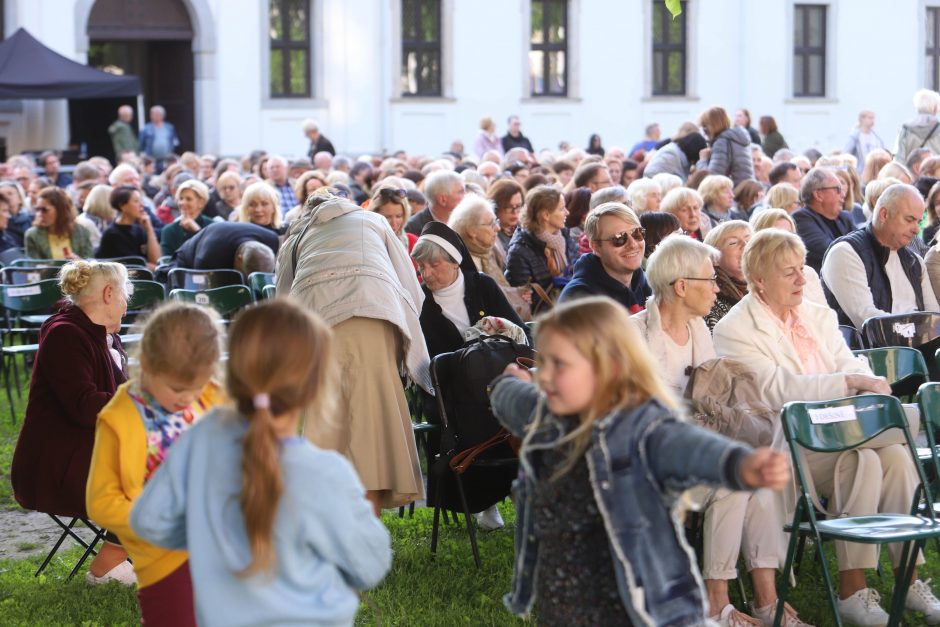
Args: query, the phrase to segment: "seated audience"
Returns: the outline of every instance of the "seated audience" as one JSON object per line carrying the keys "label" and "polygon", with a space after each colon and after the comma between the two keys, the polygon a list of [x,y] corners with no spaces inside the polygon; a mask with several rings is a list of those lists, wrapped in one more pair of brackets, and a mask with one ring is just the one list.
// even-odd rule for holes
{"label": "seated audience", "polygon": [[519,218],[524,206],[524,189],[512,178],[503,178],[493,182],[487,190],[487,198],[493,202],[495,209],[499,229],[497,236],[503,251],[508,252],[510,240],[519,223]]}
{"label": "seated audience", "polygon": [[446,224],[452,211],[463,198],[466,192],[466,188],[463,178],[458,174],[449,170],[439,170],[430,174],[424,184],[424,191],[429,203],[428,207],[412,216],[406,224],[405,230],[410,233],[419,236],[424,225],[432,221],[438,221]]}
{"label": "seated audience", "polygon": [[282,225],[283,218],[281,213],[278,209],[280,205],[280,201],[277,190],[269,184],[264,182],[250,184],[245,190],[238,211],[238,221],[257,225],[271,230],[281,236],[285,230]]}
{"label": "seated audience", "polygon": [[70,197],[63,189],[56,187],[48,187],[40,191],[34,209],[36,216],[33,226],[27,230],[24,239],[26,256],[31,258],[46,259],[68,259],[91,258],[94,252],[88,230],[75,223],[76,213]]}
{"label": "seated audience", "polygon": [[90,190],[83,203],[82,212],[86,220],[94,224],[98,231],[98,240],[92,242],[96,250],[100,245],[101,234],[112,225],[119,213],[110,205],[110,195],[113,190],[111,186],[104,184],[97,184]]}
{"label": "seated audience", "polygon": [[713,227],[729,219],[731,211],[734,205],[734,193],[731,179],[721,175],[710,175],[703,179],[697,190],[703,201],[702,213],[707,215]]}
{"label": "seated audience", "polygon": [[[770,188],[765,195],[763,201],[764,209],[777,208],[785,210],[790,215],[800,207],[799,194],[799,190],[791,184],[787,183],[778,183]],[[759,209],[751,216],[752,220],[761,210]]]}
{"label": "seated audience", "polygon": [[[755,233],[745,250],[742,264],[750,292],[714,327],[715,352],[742,361],[755,373],[766,403],[776,410],[789,401],[823,401],[863,393],[891,394],[890,388],[884,379],[873,375],[867,363],[854,357],[840,333],[835,313],[829,308],[804,301],[803,295],[806,248],[799,237],[775,228]],[[828,497],[828,511],[832,517],[868,515],[878,513],[910,513],[918,476],[904,447],[894,444],[876,448],[862,448],[847,456],[803,451],[817,496]],[[873,569],[878,561],[878,545],[835,542],[839,572],[839,611],[843,621],[858,625],[887,625],[888,616],[878,604],[878,593],[866,584],[865,569]],[[907,597],[907,608],[926,613],[929,623],[940,619],[940,603],[916,574]],[[887,545],[892,562],[897,567],[901,554],[900,544]],[[854,494],[855,498],[843,500],[845,496]]]}
{"label": "seated audience", "polygon": [[822,267],[821,276],[829,305],[837,312],[840,324],[848,324],[860,329],[866,319],[875,316],[916,311],[937,311],[939,307],[923,260],[906,247],[918,234],[920,222],[924,214],[924,202],[918,191],[910,185],[897,184],[890,187],[880,196],[871,221],[863,228],[834,241],[826,254]]}
{"label": "seated audience", "polygon": [[8,228],[11,215],[9,204],[4,197],[0,194],[0,252],[2,252],[18,246],[16,241],[10,233]]}
{"label": "seated audience", "polygon": [[171,256],[188,239],[201,229],[213,223],[213,219],[205,215],[203,211],[209,201],[209,191],[207,186],[200,181],[193,179],[183,183],[177,188],[176,199],[180,214],[174,221],[162,230],[161,239],[162,255]]}
{"label": "seated audience", "polygon": [[747,221],[758,211],[762,208],[762,202],[765,192],[765,187],[756,181],[751,180],[747,180],[738,184],[734,190],[734,200],[735,208],[730,211],[730,218]]}
{"label": "seated audience", "polygon": [[34,219],[34,213],[28,210],[26,195],[19,183],[14,181],[0,181],[0,196],[6,199],[10,208],[11,216],[7,229],[18,247],[23,247],[25,234],[32,224]]}
{"label": "seated audience", "polygon": [[649,257],[663,240],[671,234],[680,230],[679,220],[673,214],[665,212],[647,212],[639,216],[640,225],[645,229],[645,242],[644,261],[643,268],[645,269]]}
{"label": "seated audience", "polygon": [[661,188],[657,182],[647,178],[638,178],[629,184],[627,188],[629,199],[629,204],[637,215],[650,211],[657,211],[661,210],[661,202],[663,198]]}
{"label": "seated audience", "polygon": [[137,188],[122,186],[113,189],[110,196],[110,204],[119,214],[114,223],[102,233],[101,243],[95,254],[97,258],[104,259],[131,256],[143,257],[149,264],[155,264],[160,256],[160,247],[148,215],[144,212],[140,197],[141,193]]}
{"label": "seated audience", "polygon": [[388,180],[391,182],[376,185],[367,209],[382,215],[389,223],[392,230],[401,242],[409,254],[417,241],[417,236],[404,231],[404,227],[410,217],[411,213],[406,190],[394,186],[394,180]]}
{"label": "seated audience", "polygon": [[210,201],[204,209],[203,214],[210,218],[218,217],[224,220],[228,220],[241,204],[242,184],[241,176],[237,172],[227,171],[220,174],[216,180],[215,189],[217,198],[214,202]]}
{"label": "seated audience", "polygon": [[[203,228],[181,246],[173,256],[177,267],[192,269],[240,269],[246,277],[253,271],[272,272],[274,267],[274,259],[279,247],[279,238],[273,230],[248,223],[234,222],[217,222]],[[247,264],[249,271],[244,271]]]}
{"label": "seated audience", "polygon": [[718,294],[711,310],[705,317],[705,323],[710,331],[747,292],[747,285],[741,267],[741,260],[743,251],[752,234],[751,226],[747,222],[740,220],[729,220],[713,228],[704,239],[704,243],[716,249],[719,253],[715,270]]}
{"label": "seated audience", "polygon": [[560,295],[559,302],[595,295],[606,295],[625,307],[631,314],[642,310],[651,292],[642,268],[645,250],[645,233],[636,214],[623,203],[602,203],[590,211],[585,222],[585,234],[593,251],[583,254],[575,264],[572,280],[567,284]]}
{"label": "seated audience", "polygon": [[793,219],[797,227],[797,231],[807,250],[806,264],[818,272],[821,270],[824,255],[829,246],[834,240],[855,230],[855,225],[852,216],[843,210],[845,192],[839,179],[830,169],[814,168],[806,174],[803,180],[800,193],[804,206],[793,213]]}
{"label": "seated audience", "polygon": [[678,219],[680,227],[683,233],[701,241],[711,228],[711,224],[708,220],[707,216],[703,216],[701,210],[703,203],[702,199],[697,191],[687,188],[677,188],[668,193],[662,202],[662,211],[672,214]]}
{"label": "seated audience", "polygon": [[[775,228],[796,234],[796,226],[791,214],[782,209],[767,209],[753,219],[751,225],[754,233],[771,228]],[[803,267],[806,283],[803,289],[804,300],[823,306],[828,306],[819,275],[813,268],[807,265]]]}

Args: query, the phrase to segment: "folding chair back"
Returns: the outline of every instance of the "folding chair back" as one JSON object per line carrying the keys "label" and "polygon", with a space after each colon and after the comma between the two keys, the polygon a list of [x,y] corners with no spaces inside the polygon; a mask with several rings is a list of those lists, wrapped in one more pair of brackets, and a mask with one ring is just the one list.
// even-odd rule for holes
{"label": "folding chair back", "polygon": [[922,385],[918,391],[916,398],[920,412],[921,420],[928,442],[929,450],[922,454],[918,451],[921,462],[930,462],[935,480],[940,478],[940,453],[937,449],[937,434],[940,429],[940,383],[933,382]]}
{"label": "folding chair back", "polygon": [[839,328],[842,335],[849,349],[855,351],[864,349],[865,347],[862,336],[855,327],[847,325],[840,325]]}
{"label": "folding chair back", "polygon": [[128,302],[128,314],[136,314],[152,308],[165,300],[166,294],[164,286],[160,283],[150,280],[131,280],[133,291]]}
{"label": "folding chair back", "polygon": [[150,281],[154,281],[154,274],[150,269],[145,266],[130,265],[126,265],[126,269],[128,274],[128,278],[133,281],[137,280]]}
{"label": "folding chair back", "polygon": [[7,311],[19,314],[24,314],[51,310],[58,301],[63,297],[57,279],[47,279],[32,283],[17,285],[0,285],[0,300]]}
{"label": "folding chair back", "polygon": [[265,285],[261,291],[261,298],[264,300],[268,300],[276,298],[276,285]]}
{"label": "folding chair back", "polygon": [[259,301],[265,298],[263,294],[263,287],[270,285],[274,285],[275,281],[275,273],[258,272],[254,272],[248,275],[248,285],[256,301]]}
{"label": "folding chair back", "polygon": [[910,312],[912,313],[878,316],[867,319],[862,326],[861,332],[869,348],[896,346],[904,346],[920,350],[929,364],[931,379],[936,380],[940,379],[940,372],[935,369],[931,359],[940,345],[940,313],[934,312]]}
{"label": "folding chair back", "polygon": [[69,261],[65,259],[47,259],[25,258],[20,258],[12,261],[9,265],[16,267],[50,266],[63,266]]}
{"label": "folding chair back", "polygon": [[866,358],[874,374],[885,377],[892,389],[892,395],[904,399],[913,397],[919,387],[929,379],[929,373],[927,365],[921,352],[915,349],[906,347],[885,347],[853,351],[855,355],[862,356]]}
{"label": "folding chair back", "polygon": [[244,278],[240,272],[232,269],[197,270],[193,269],[174,268],[169,272],[167,286],[169,290],[182,289],[194,291],[202,291],[230,285],[244,285]]}
{"label": "folding chair back", "polygon": [[141,256],[123,256],[121,257],[96,259],[97,261],[104,262],[110,262],[117,263],[128,266],[138,266],[147,267],[148,260]]}
{"label": "folding chair back", "polygon": [[35,283],[43,280],[54,279],[58,278],[61,266],[44,266],[22,267],[7,266],[0,269],[0,278],[4,284],[17,285],[21,285],[29,283]]}
{"label": "folding chair back", "polygon": [[170,299],[185,302],[192,302],[215,309],[219,314],[225,317],[230,317],[238,311],[253,304],[251,293],[245,285],[233,285],[199,291],[176,289],[172,290],[169,295]]}

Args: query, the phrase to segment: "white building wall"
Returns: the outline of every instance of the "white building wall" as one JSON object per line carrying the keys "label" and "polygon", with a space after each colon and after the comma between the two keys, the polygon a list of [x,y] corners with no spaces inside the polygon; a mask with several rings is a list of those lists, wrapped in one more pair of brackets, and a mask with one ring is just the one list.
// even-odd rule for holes
{"label": "white building wall", "polygon": [[[569,99],[533,99],[528,96],[527,67],[529,0],[443,0],[444,98],[434,99],[398,97],[400,0],[313,0],[314,98],[300,102],[267,98],[267,0],[182,0],[193,6],[196,19],[213,21],[210,50],[205,41],[195,46],[197,149],[224,155],[240,155],[258,147],[290,156],[303,155],[308,145],[299,127],[304,118],[315,117],[339,150],[353,155],[381,150],[434,153],[446,150],[452,140],[461,139],[470,151],[481,116],[493,116],[502,135],[507,115],[518,114],[536,148],[556,148],[562,139],[583,148],[590,133],[600,133],[606,146],[631,147],[642,135],[644,125],[657,120],[667,135],[714,103],[730,110],[745,105],[754,115],[774,114],[785,137],[797,150],[813,146],[825,151],[841,147],[861,108],[872,108],[878,115],[876,131],[891,144],[900,124],[912,116],[911,96],[924,82],[924,7],[940,4],[940,0],[828,0],[828,93],[825,99],[793,99],[791,71],[794,0],[689,0],[688,96],[676,98],[650,97],[650,0],[572,0],[569,21]],[[54,50],[80,62],[86,59],[74,8],[91,0],[8,0],[7,34],[22,25]],[[0,135],[6,136],[11,150],[64,145],[67,139],[67,107],[63,101],[25,101],[21,107],[0,107]]]}

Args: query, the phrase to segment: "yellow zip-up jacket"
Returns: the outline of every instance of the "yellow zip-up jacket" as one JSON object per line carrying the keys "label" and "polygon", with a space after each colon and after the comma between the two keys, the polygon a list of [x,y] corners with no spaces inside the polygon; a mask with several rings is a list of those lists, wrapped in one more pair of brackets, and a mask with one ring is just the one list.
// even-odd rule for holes
{"label": "yellow zip-up jacket", "polygon": [[[132,560],[140,589],[158,582],[180,567],[188,558],[188,552],[160,548],[142,540],[135,535],[130,526],[130,515],[133,503],[143,490],[147,459],[147,434],[140,414],[128,392],[130,381],[120,386],[112,398],[99,414],[96,429],[95,441],[86,491],[86,505],[90,519],[117,535]],[[216,383],[210,382],[204,388],[194,406],[201,405],[204,411],[224,401],[224,395]]]}

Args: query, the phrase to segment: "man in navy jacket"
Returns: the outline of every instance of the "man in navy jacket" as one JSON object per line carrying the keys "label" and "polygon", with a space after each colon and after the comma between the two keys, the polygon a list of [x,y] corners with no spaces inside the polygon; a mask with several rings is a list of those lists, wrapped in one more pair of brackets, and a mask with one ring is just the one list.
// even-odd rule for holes
{"label": "man in navy jacket", "polygon": [[813,168],[804,176],[801,188],[801,200],[805,205],[791,215],[797,227],[797,233],[802,239],[807,251],[806,264],[819,272],[827,249],[834,240],[856,230],[851,214],[843,210],[845,193],[840,180],[829,168]]}

